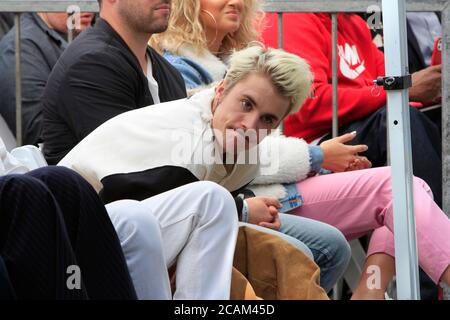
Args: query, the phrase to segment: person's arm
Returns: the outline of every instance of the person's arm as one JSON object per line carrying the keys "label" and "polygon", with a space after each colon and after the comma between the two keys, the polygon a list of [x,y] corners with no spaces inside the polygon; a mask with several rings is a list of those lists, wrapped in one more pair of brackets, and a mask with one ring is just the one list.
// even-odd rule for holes
{"label": "person's arm", "polygon": [[[325,28],[314,14],[306,13],[296,13],[294,14],[285,14],[283,31],[284,37],[284,49],[289,52],[296,54],[307,60],[314,75],[313,94],[313,98],[308,99],[299,112],[293,115],[302,119],[307,119],[307,126],[313,127],[322,132],[326,132],[331,129],[332,117],[332,87],[330,75],[331,73],[331,63],[330,59],[331,55],[328,42],[331,43],[331,39],[323,34]],[[338,101],[339,107],[338,112],[340,125],[344,125],[351,122],[362,118],[370,114],[379,108],[386,104],[386,95],[383,89],[378,96],[372,94],[373,83],[369,83],[361,88],[355,88],[339,86],[338,95]]]}
{"label": "person's arm", "polygon": [[[442,95],[441,86],[442,69],[440,64],[435,66],[431,66],[413,73],[412,74],[412,86],[409,90],[409,98],[411,102],[431,103],[437,99]],[[385,66],[384,55],[372,42],[372,48],[373,54],[376,58],[378,75],[382,76],[385,75]]]}
{"label": "person's arm", "polygon": [[76,62],[66,73],[62,81],[59,92],[63,106],[60,109],[62,116],[73,132],[79,142],[91,132],[106,121],[121,113],[135,109],[142,106],[137,106],[138,96],[137,98],[139,84],[136,82],[137,76],[134,69],[130,70],[128,61],[118,52],[111,51],[106,55],[95,52],[85,55]]}
{"label": "person's arm", "polygon": [[[39,141],[39,137],[42,125],[42,106],[41,101],[43,93],[51,68],[44,53],[34,39],[26,38],[22,38],[21,60],[22,66],[21,78],[22,84],[22,139],[23,144],[37,144]],[[0,87],[2,88],[1,111],[5,120],[15,135],[16,133],[16,95],[15,80],[16,76],[15,63],[15,55],[14,42],[9,34],[2,44],[3,52],[0,58]]]}
{"label": "person's arm", "polygon": [[[40,137],[42,126],[42,114],[43,110],[42,102],[42,98],[48,78],[53,67],[43,51],[34,40],[28,39],[22,41],[21,59],[22,65],[22,117],[23,139],[23,144],[31,144],[36,145],[41,142]],[[10,67],[15,68],[14,65]]]}
{"label": "person's arm", "polygon": [[258,175],[252,182],[253,185],[258,184],[291,183],[300,181],[319,172],[321,168],[335,172],[340,172],[348,170],[356,162],[359,164],[351,169],[358,169],[367,168],[371,166],[370,162],[364,157],[357,155],[367,150],[367,145],[346,145],[345,143],[351,140],[355,137],[356,133],[348,133],[333,139],[328,140],[324,142],[319,146],[308,145],[304,140],[292,137],[278,136],[268,136],[259,144],[260,171]]}
{"label": "person's arm", "polygon": [[412,74],[412,86],[409,91],[409,97],[411,101],[419,102],[424,103],[431,103],[437,99],[442,95],[441,86],[442,69],[441,65],[434,65],[436,66],[431,66],[416,72]]}
{"label": "person's arm", "polygon": [[309,148],[308,145],[304,140],[292,137],[278,136],[269,135],[258,145],[259,159],[259,174],[252,182],[252,184],[261,184],[284,183],[294,182],[302,180],[306,178],[311,169]]}

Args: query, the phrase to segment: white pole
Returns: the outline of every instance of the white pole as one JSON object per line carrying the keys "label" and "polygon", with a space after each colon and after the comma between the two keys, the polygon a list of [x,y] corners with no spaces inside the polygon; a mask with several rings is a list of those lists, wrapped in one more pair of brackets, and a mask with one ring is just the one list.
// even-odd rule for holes
{"label": "white pole", "polygon": [[408,88],[401,86],[402,80],[408,80],[402,77],[409,75],[408,67],[405,0],[382,0],[383,23],[384,27],[386,76],[384,83],[390,85],[394,80],[394,86],[399,85],[399,89],[387,90],[388,94],[387,102],[388,108],[389,145],[392,170],[392,178],[394,221],[395,253],[397,288],[397,299],[420,299],[418,268],[418,260],[412,186],[411,134],[410,128],[409,107]]}

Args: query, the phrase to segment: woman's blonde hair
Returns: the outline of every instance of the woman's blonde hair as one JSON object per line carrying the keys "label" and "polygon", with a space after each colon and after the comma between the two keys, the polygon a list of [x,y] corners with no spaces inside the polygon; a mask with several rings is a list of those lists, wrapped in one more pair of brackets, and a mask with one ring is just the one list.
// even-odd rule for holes
{"label": "woman's blonde hair", "polygon": [[288,53],[280,49],[267,48],[259,43],[255,43],[242,50],[236,51],[231,55],[229,68],[225,78],[225,95],[240,81],[253,73],[259,73],[267,76],[276,90],[280,95],[289,99],[290,103],[288,113],[292,113],[297,112],[305,100],[310,96],[310,92],[313,79],[309,64],[303,59],[296,55]]}
{"label": "woman's blonde hair", "polygon": [[[201,11],[200,4],[200,0],[172,0],[171,11],[167,30],[159,34],[154,34],[150,40],[150,45],[161,53],[165,48],[179,55],[179,49],[184,43],[192,46],[197,54],[202,54],[203,50],[208,47],[203,27],[200,20],[200,15]],[[264,14],[261,8],[261,0],[243,0],[244,8],[241,23],[239,28],[236,32],[226,35],[219,50],[219,54],[229,54],[235,49],[243,49],[249,42],[258,40],[263,26]]]}

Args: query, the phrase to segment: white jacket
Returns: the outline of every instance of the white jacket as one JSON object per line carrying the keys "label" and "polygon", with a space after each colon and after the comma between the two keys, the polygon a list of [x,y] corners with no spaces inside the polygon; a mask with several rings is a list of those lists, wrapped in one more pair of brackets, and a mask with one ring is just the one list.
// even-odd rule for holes
{"label": "white jacket", "polygon": [[[310,170],[308,145],[303,140],[278,136],[270,136],[263,140],[259,147],[260,162],[251,164],[236,164],[231,174],[225,171],[223,165],[206,161],[204,155],[216,149],[212,137],[205,138],[204,134],[211,130],[212,115],[210,106],[214,95],[214,89],[207,89],[196,94],[188,99],[183,99],[130,111],[117,116],[101,125],[77,145],[60,163],[78,172],[89,181],[106,201],[135,197],[139,193],[138,199],[152,196],[183,184],[200,180],[214,181],[233,193],[253,181],[255,191],[259,194],[262,184],[273,193],[264,195],[283,196],[281,183],[295,182],[305,178]],[[267,184],[276,184],[267,188]]]}

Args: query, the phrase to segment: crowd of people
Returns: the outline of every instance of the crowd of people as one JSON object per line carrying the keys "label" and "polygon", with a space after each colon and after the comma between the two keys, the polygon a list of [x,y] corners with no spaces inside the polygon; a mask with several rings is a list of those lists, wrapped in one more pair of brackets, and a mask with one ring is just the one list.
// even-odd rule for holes
{"label": "crowd of people", "polygon": [[[352,253],[347,241],[370,234],[366,263],[352,299],[382,299],[395,271],[391,175],[386,163],[386,92],[382,88],[374,95],[373,80],[384,74],[384,55],[374,44],[366,22],[356,14],[338,14],[339,91],[339,137],[331,138],[331,19],[329,14],[293,13],[284,14],[283,35],[284,50],[277,49],[276,15],[264,14],[262,0],[99,0],[100,14],[81,13],[81,25],[72,44],[67,41],[67,13],[31,13],[22,15],[23,138],[26,144],[40,145],[49,166],[31,171],[0,143],[0,296],[23,299],[217,299],[270,297],[260,284],[287,289],[282,298],[328,299],[327,295],[344,273]],[[441,137],[436,117],[421,112],[420,108],[441,97],[441,65],[429,66],[429,46],[419,46],[423,64],[414,71],[410,90],[414,178],[413,182],[419,263],[423,270],[422,285],[450,284],[450,220],[441,209]],[[15,27],[0,40],[0,114],[15,133]],[[82,270],[80,290],[67,287],[67,267],[76,266]],[[368,271],[374,264],[381,269],[380,287],[367,286]],[[419,16],[410,16],[416,43],[421,43]],[[290,275],[289,282],[270,268],[269,260],[282,266]],[[247,295],[236,296],[238,277],[247,282]],[[313,288],[307,297],[299,288],[307,284]],[[253,258],[237,263],[244,251]],[[288,248],[282,251],[270,250],[272,246]],[[284,123],[283,135],[277,129]],[[271,239],[256,245],[258,239]]]}

